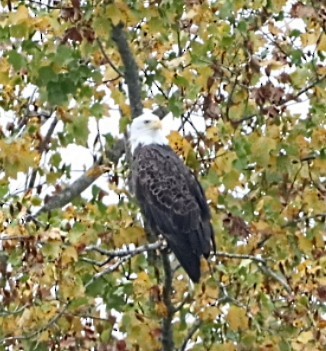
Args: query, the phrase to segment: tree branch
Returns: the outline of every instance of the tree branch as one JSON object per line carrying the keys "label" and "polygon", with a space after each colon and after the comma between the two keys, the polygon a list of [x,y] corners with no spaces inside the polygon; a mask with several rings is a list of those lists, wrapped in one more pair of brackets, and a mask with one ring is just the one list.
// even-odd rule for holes
{"label": "tree branch", "polygon": [[101,42],[98,38],[97,40],[96,40],[103,55],[106,61],[111,67],[118,75],[118,77],[114,79],[116,79],[123,76],[123,75],[116,66],[115,66],[107,55]]}
{"label": "tree branch", "polygon": [[65,189],[60,193],[51,197],[46,204],[33,215],[26,216],[26,221],[35,221],[36,217],[40,215],[41,213],[50,211],[55,209],[64,207],[66,205],[79,195],[108,169],[104,166],[96,163],[90,168],[81,176]]}
{"label": "tree branch", "polygon": [[164,351],[173,351],[174,349],[173,329],[172,322],[173,316],[175,311],[174,307],[172,303],[172,291],[173,293],[172,280],[173,278],[171,266],[168,253],[163,251],[162,256],[163,263],[163,267],[165,274],[164,284],[163,291],[163,301],[167,309],[167,316],[163,319],[162,342]]}
{"label": "tree branch", "polygon": [[179,351],[186,351],[186,350],[188,343],[196,332],[200,327],[202,323],[202,321],[201,320],[197,320],[194,324],[192,328],[190,329],[188,334],[185,339]]}
{"label": "tree branch", "polygon": [[258,268],[266,275],[269,276],[275,280],[279,283],[285,288],[288,293],[291,293],[292,291],[291,287],[289,285],[286,280],[282,277],[278,275],[273,271],[265,264],[257,264]]}
{"label": "tree branch", "polygon": [[238,259],[247,259],[251,260],[256,263],[258,267],[264,274],[269,276],[281,284],[286,290],[289,294],[292,290],[288,283],[283,278],[278,275],[267,266],[267,260],[256,256],[251,255],[237,254],[221,252],[216,252],[216,256],[219,257],[223,257],[233,259],[231,258]]}
{"label": "tree branch", "polygon": [[68,303],[63,306],[62,310],[45,325],[37,330],[29,334],[18,336],[7,337],[2,339],[0,339],[1,344],[12,341],[25,340],[31,339],[36,336],[48,329],[56,323],[61,317],[65,312],[67,309],[69,304]]}
{"label": "tree branch", "polygon": [[85,284],[85,288],[86,288],[96,280],[104,276],[105,275],[113,272],[118,268],[125,262],[129,260],[132,256],[133,255],[126,255],[128,256],[121,257],[117,262],[110,266],[106,269],[102,271],[97,273]]}
{"label": "tree branch", "polygon": [[[48,130],[46,135],[40,144],[38,150],[41,155],[45,150],[50,142],[52,136],[58,121],[56,117],[55,116]],[[27,188],[27,190],[29,190],[33,188],[34,186],[37,174],[37,168],[36,168],[34,169],[33,169]]]}
{"label": "tree branch", "polygon": [[113,26],[112,34],[112,38],[116,43],[125,68],[125,73],[124,77],[128,88],[128,92],[132,115],[132,119],[142,114],[143,108],[142,100],[141,95],[141,86],[139,78],[139,72],[138,67],[130,48],[127,39],[124,29],[123,25],[121,22],[118,26]]}
{"label": "tree branch", "polygon": [[313,82],[298,92],[293,96],[291,96],[281,103],[280,106],[284,105],[290,101],[296,101],[302,94],[306,93],[306,92],[320,83],[326,78],[326,76],[321,76],[323,77],[318,78]]}
{"label": "tree branch", "polygon": [[266,264],[266,260],[262,258],[252,255],[240,254],[221,252],[219,251],[214,254],[218,257],[223,257],[231,259],[239,259],[243,260],[244,259],[248,259],[262,264]]}
{"label": "tree branch", "polygon": [[134,249],[130,249],[128,248],[124,250],[122,248],[121,250],[109,251],[96,246],[90,246],[85,249],[86,252],[95,251],[110,258],[119,257],[130,256],[134,256],[141,253],[145,252],[159,249],[163,249],[166,245],[166,242],[162,240],[159,240],[153,243],[147,244],[137,247]]}

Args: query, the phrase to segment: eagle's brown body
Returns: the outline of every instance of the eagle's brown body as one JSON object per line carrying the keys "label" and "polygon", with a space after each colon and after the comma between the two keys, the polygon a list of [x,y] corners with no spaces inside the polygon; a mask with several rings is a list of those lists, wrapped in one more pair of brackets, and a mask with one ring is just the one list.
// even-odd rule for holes
{"label": "eagle's brown body", "polygon": [[162,234],[182,266],[194,282],[198,282],[200,278],[200,256],[208,257],[212,248],[215,250],[214,236],[210,221],[211,217],[203,190],[195,177],[170,147],[166,145],[152,144],[148,145],[140,145],[133,151],[132,178],[133,188],[143,214],[153,232],[158,235]]}

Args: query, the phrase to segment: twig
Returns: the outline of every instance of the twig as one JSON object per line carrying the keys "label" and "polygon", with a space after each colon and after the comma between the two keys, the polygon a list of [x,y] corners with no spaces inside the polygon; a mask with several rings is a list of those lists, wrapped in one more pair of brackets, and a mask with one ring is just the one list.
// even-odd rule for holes
{"label": "twig", "polygon": [[181,310],[186,303],[189,302],[190,298],[190,294],[188,292],[183,300],[178,306],[174,307],[174,313],[175,313]]}
{"label": "twig", "polygon": [[[153,79],[153,83],[164,98],[165,100],[169,100],[169,99],[168,95],[167,95],[159,84],[154,80]],[[146,78],[148,78],[148,75],[146,69],[144,69],[143,72]]]}
{"label": "twig", "polygon": [[233,105],[233,95],[235,92],[236,87],[238,84],[238,80],[239,74],[236,74],[234,83],[233,84],[232,88],[227,100],[226,111],[225,115],[227,120],[230,120],[229,116],[229,112],[231,105],[232,103]]}
{"label": "twig", "polygon": [[322,76],[322,77],[317,79],[313,82],[301,90],[296,94],[293,96],[291,96],[281,103],[279,106],[285,105],[287,103],[292,100],[296,101],[298,97],[305,93],[309,90],[314,87],[318,84],[322,82],[326,77],[326,76]]}
{"label": "twig", "polygon": [[35,236],[10,236],[4,235],[6,236],[0,236],[0,241],[13,240],[20,241],[24,241],[31,240],[35,239]]}
{"label": "twig", "polygon": [[42,2],[41,1],[29,0],[29,3],[35,4],[39,6],[43,6],[47,8],[48,9],[54,10],[57,9],[62,9],[62,6],[52,6]]}
{"label": "twig", "polygon": [[116,79],[120,77],[123,77],[123,75],[121,71],[115,66],[107,55],[101,42],[98,38],[96,41],[97,42],[102,53],[106,61],[110,66],[118,75],[118,76],[119,77],[115,78]]}
{"label": "twig", "polygon": [[166,244],[164,241],[160,240],[156,241],[156,242],[144,245],[137,247],[134,249],[130,249],[128,248],[124,250],[113,250],[109,251],[96,246],[92,246],[86,247],[85,251],[89,252],[90,251],[95,251],[103,255],[107,256],[111,258],[117,257],[132,256],[148,251],[165,248]]}
{"label": "twig", "polygon": [[243,260],[244,259],[248,259],[262,264],[266,264],[266,260],[262,258],[252,255],[242,254],[238,254],[222,252],[219,251],[214,254],[218,257],[223,257],[233,259],[239,259]]}
{"label": "twig", "polygon": [[106,269],[102,271],[97,273],[85,284],[85,288],[86,288],[95,281],[95,280],[100,278],[105,275],[113,272],[120,266],[125,262],[129,260],[132,256],[133,255],[129,255],[127,256],[121,257],[117,262]]}
{"label": "twig", "polygon": [[[43,153],[50,142],[52,136],[58,121],[56,117],[54,117],[54,119],[51,124],[48,130],[46,135],[39,146],[38,150],[41,155]],[[27,190],[29,190],[33,188],[35,183],[37,172],[37,168],[36,168],[34,169],[33,169],[27,188]]]}
{"label": "twig", "polygon": [[278,275],[273,271],[265,264],[257,264],[258,267],[264,274],[269,276],[278,282],[285,288],[288,293],[291,293],[292,291],[291,287],[289,285],[286,281],[286,280],[281,277]]}
{"label": "twig", "polygon": [[288,284],[283,278],[278,275],[267,266],[267,263],[265,259],[256,256],[250,255],[236,254],[220,252],[216,252],[216,256],[219,257],[231,258],[240,259],[248,259],[253,261],[257,263],[258,268],[265,274],[271,277],[277,281],[290,293],[292,290],[291,288]]}
{"label": "twig", "polygon": [[68,303],[64,305],[61,311],[46,324],[46,325],[31,333],[26,335],[16,336],[6,337],[2,339],[0,339],[0,342],[1,344],[12,341],[25,340],[31,339],[44,331],[48,329],[58,321],[65,312],[69,305]]}
{"label": "twig", "polygon": [[190,341],[193,336],[200,327],[202,323],[202,321],[201,320],[197,320],[194,324],[192,328],[190,329],[188,334],[185,339],[179,351],[185,351],[187,347],[188,342]]}
{"label": "twig", "polygon": [[20,313],[23,312],[26,307],[28,307],[28,304],[26,304],[22,306],[14,311],[10,312],[11,311],[3,311],[5,310],[0,311],[0,317],[4,317],[12,315],[15,315]]}
{"label": "twig", "polygon": [[310,221],[308,220],[313,220],[317,221],[319,219],[321,222],[326,220],[326,213],[322,214],[318,214],[311,216],[303,216],[290,221],[285,224],[281,226],[281,228],[285,228],[296,224],[301,222]]}

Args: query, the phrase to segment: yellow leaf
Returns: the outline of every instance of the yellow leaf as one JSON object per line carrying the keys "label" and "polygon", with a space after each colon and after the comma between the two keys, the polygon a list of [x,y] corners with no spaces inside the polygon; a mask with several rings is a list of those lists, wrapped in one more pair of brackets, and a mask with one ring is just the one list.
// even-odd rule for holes
{"label": "yellow leaf", "polygon": [[318,66],[316,70],[319,75],[324,76],[326,75],[326,66]]}
{"label": "yellow leaf", "polygon": [[315,93],[317,98],[322,99],[326,99],[326,90],[323,88],[316,86],[315,88],[314,86]]}
{"label": "yellow leaf", "polygon": [[273,0],[271,4],[274,11],[277,12],[281,11],[282,9],[285,5],[287,1],[288,0]]}
{"label": "yellow leaf", "polygon": [[34,27],[38,30],[43,32],[51,28],[52,23],[51,22],[50,18],[45,16],[41,16],[43,17],[39,17],[34,20]]}
{"label": "yellow leaf", "polygon": [[232,331],[246,330],[248,327],[248,318],[246,314],[246,311],[239,307],[235,306],[231,306],[227,316],[227,323],[228,321],[230,327]]}
{"label": "yellow leaf", "polygon": [[138,299],[142,297],[146,296],[149,294],[149,290],[152,284],[148,275],[146,272],[140,272],[136,280],[134,280],[133,285],[133,289],[135,297]]}
{"label": "yellow leaf", "polygon": [[216,159],[213,166],[216,171],[217,175],[223,175],[231,171],[233,167],[233,161],[237,159],[237,156],[235,152],[231,151],[229,151],[221,150],[216,158]]}
{"label": "yellow leaf", "polygon": [[65,300],[72,300],[72,299],[80,297],[84,295],[85,289],[80,277],[76,275],[72,275],[72,272],[68,271],[65,271],[65,273],[62,278],[62,280],[60,283],[60,291],[62,295]]}
{"label": "yellow leaf", "polygon": [[177,154],[181,155],[185,158],[187,158],[192,148],[190,144],[186,139],[181,136],[179,132],[175,131],[172,131],[168,137],[169,142],[171,146]]}
{"label": "yellow leaf", "polygon": [[229,116],[231,120],[238,120],[242,118],[246,107],[246,104],[244,100],[242,102],[238,102],[230,107],[229,112]]}
{"label": "yellow leaf", "polygon": [[42,240],[45,241],[56,241],[61,242],[62,240],[63,232],[58,228],[53,227],[53,228],[50,229],[42,234]]}
{"label": "yellow leaf", "polygon": [[301,39],[303,47],[311,46],[312,45],[316,45],[317,42],[320,36],[320,33],[319,33],[316,31],[312,33],[305,33],[301,35]]}
{"label": "yellow leaf", "polygon": [[31,309],[27,308],[25,308],[21,316],[18,321],[17,325],[20,329],[25,330],[27,330],[26,329],[30,323],[30,321],[32,318],[32,314]]}
{"label": "yellow leaf", "polygon": [[314,340],[314,336],[312,331],[305,331],[307,332],[303,332],[298,336],[297,341],[301,343],[305,344],[313,340]]}
{"label": "yellow leaf", "polygon": [[199,318],[205,322],[214,322],[216,319],[221,313],[220,309],[218,307],[214,306],[210,306],[203,311],[199,312]]}
{"label": "yellow leaf", "polygon": [[323,33],[318,45],[318,49],[321,51],[326,51],[326,35]]}
{"label": "yellow leaf", "polygon": [[214,344],[211,348],[210,346],[210,351],[235,351],[238,349],[230,342],[226,342],[228,343],[218,344]]}
{"label": "yellow leaf", "polygon": [[50,334],[48,330],[47,330],[45,331],[44,331],[41,333],[37,335],[37,341],[40,342],[47,342],[49,340],[50,336]]}
{"label": "yellow leaf", "polygon": [[219,141],[218,128],[216,127],[209,127],[206,131],[206,136],[208,140],[212,140],[213,142],[217,142]]}
{"label": "yellow leaf", "polygon": [[158,315],[158,316],[166,318],[168,314],[168,311],[166,305],[162,302],[160,302],[156,304],[155,309],[155,310]]}
{"label": "yellow leaf", "polygon": [[218,198],[220,194],[220,193],[217,187],[216,186],[212,186],[208,188],[207,188],[205,192],[207,200],[209,200],[213,202],[215,205],[217,202]]}
{"label": "yellow leaf", "polygon": [[5,73],[9,72],[11,66],[8,61],[7,58],[0,58],[0,72],[5,72]]}
{"label": "yellow leaf", "polygon": [[124,16],[122,14],[119,8],[119,7],[114,4],[111,4],[107,6],[107,8],[106,12],[108,16],[111,20],[114,26],[118,25],[123,19]]}
{"label": "yellow leaf", "polygon": [[188,64],[189,59],[187,55],[183,55],[181,56],[176,58],[169,61],[166,61],[166,66],[171,70],[173,70],[177,68],[181,65],[183,66]]}
{"label": "yellow leaf", "polygon": [[22,5],[20,6],[19,6],[16,12],[11,12],[8,17],[8,20],[10,24],[15,25],[25,22],[30,19],[30,16],[27,7],[23,5]]}
{"label": "yellow leaf", "polygon": [[224,175],[223,179],[223,183],[226,187],[228,189],[232,190],[237,186],[241,184],[240,180],[239,182],[240,172],[235,169],[231,169],[231,171]]}
{"label": "yellow leaf", "polygon": [[61,259],[62,261],[62,265],[65,266],[72,262],[77,262],[78,260],[78,255],[77,251],[74,247],[70,246],[71,247],[68,247],[63,251]]}
{"label": "yellow leaf", "polygon": [[265,137],[261,136],[262,137],[252,137],[252,155],[253,161],[255,161],[261,166],[267,166],[270,161],[270,156],[271,158],[270,152],[276,148],[277,146],[277,141],[274,139],[269,137]]}
{"label": "yellow leaf", "polygon": [[268,29],[271,34],[276,35],[282,33],[282,31],[271,22],[269,22],[268,25]]}
{"label": "yellow leaf", "polygon": [[116,71],[109,65],[108,64],[105,70],[104,77],[103,77],[105,82],[106,81],[112,80],[116,78],[117,78],[118,75]]}
{"label": "yellow leaf", "polygon": [[119,234],[114,237],[114,242],[117,247],[121,247],[124,244],[130,243],[134,243],[138,245],[145,244],[146,240],[145,232],[143,228],[138,226],[132,226],[130,227],[124,228],[120,228]]}
{"label": "yellow leaf", "polygon": [[260,34],[252,33],[251,31],[251,35],[250,37],[254,52],[256,52],[263,47],[266,43],[266,41],[264,37]]}
{"label": "yellow leaf", "polygon": [[3,140],[0,140],[0,159],[3,163],[7,175],[13,178],[16,178],[18,172],[28,172],[29,168],[34,166],[38,163],[39,159],[39,154],[34,150],[35,148],[31,145],[31,141],[28,138],[17,141],[7,142]]}
{"label": "yellow leaf", "polygon": [[311,241],[301,234],[298,234],[298,241],[300,250],[301,250],[306,254],[312,253],[311,252],[313,248],[313,245]]}

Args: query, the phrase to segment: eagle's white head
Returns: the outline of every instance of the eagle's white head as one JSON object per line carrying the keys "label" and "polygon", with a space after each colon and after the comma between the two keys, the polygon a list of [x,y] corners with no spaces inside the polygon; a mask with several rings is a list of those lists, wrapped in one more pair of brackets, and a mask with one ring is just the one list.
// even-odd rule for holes
{"label": "eagle's white head", "polygon": [[168,143],[162,129],[162,124],[158,116],[155,115],[150,112],[146,112],[138,117],[133,119],[130,129],[130,137],[129,137],[131,148],[132,154],[139,145],[144,145],[155,144],[164,145]]}

